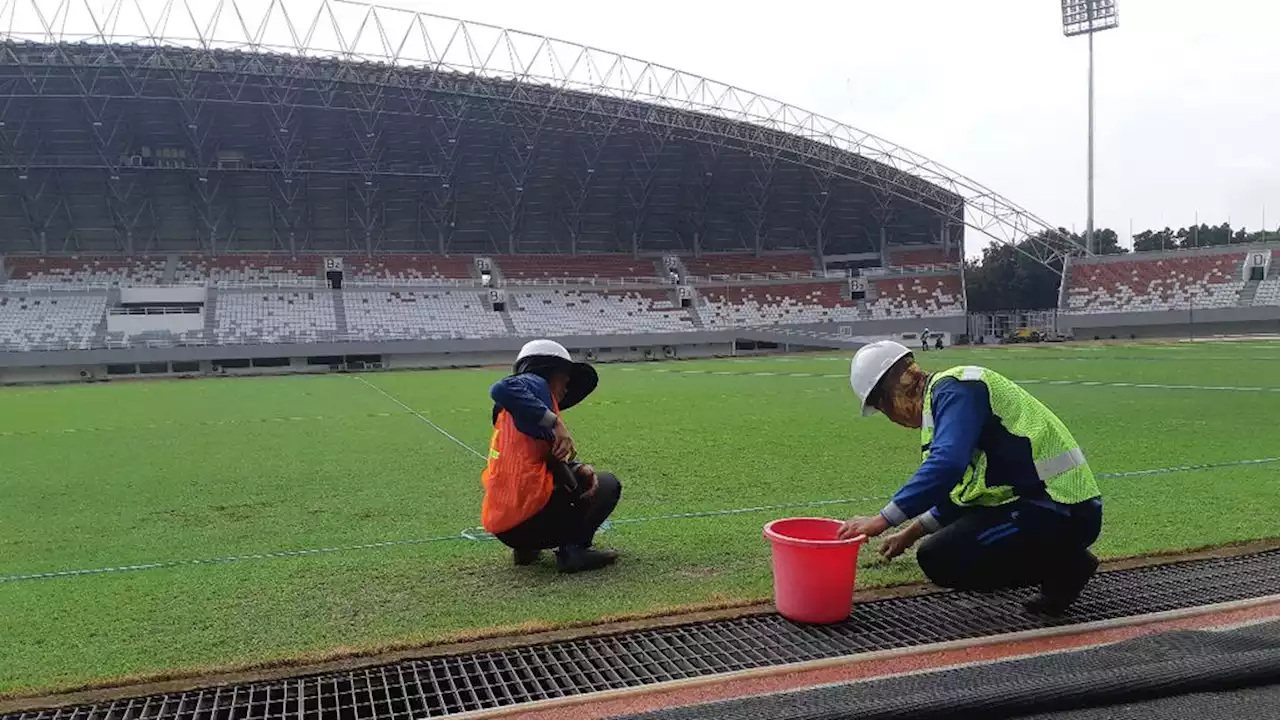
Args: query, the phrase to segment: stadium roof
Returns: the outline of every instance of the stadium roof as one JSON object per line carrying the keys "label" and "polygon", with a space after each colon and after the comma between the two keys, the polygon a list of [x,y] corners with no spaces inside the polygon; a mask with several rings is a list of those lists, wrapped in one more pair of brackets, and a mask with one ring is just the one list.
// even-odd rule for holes
{"label": "stadium roof", "polygon": [[[506,81],[474,84],[468,91],[515,102],[571,105],[583,114],[611,115],[744,148],[757,148],[835,178],[859,182],[884,197],[905,200],[942,217],[952,218],[999,242],[1014,242],[1053,228],[1039,218],[976,181],[905,148],[832,119],[728,85],[653,63],[556,39],[412,11],[377,7],[344,0],[6,0],[0,7],[0,34],[10,41],[45,44],[78,43],[192,48],[220,57],[228,51],[311,59],[328,58],[347,66],[373,63]],[[1040,260],[1054,255],[1059,249],[1046,244],[1033,248]]]}

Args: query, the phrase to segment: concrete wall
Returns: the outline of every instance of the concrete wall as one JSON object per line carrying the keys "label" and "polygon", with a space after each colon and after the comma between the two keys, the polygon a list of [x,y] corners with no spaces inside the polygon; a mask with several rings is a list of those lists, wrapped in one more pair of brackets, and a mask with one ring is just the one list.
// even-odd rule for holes
{"label": "concrete wall", "polygon": [[129,336],[140,334],[149,331],[167,331],[175,334],[202,330],[205,326],[205,316],[203,309],[197,313],[116,314],[107,313],[107,332],[122,332]]}
{"label": "concrete wall", "polygon": [[105,376],[105,368],[88,366],[69,366],[37,367],[0,367],[0,385],[80,382],[86,380],[80,373],[84,372],[94,377],[100,377]]}
{"label": "concrete wall", "polygon": [[1121,338],[1183,337],[1259,333],[1280,333],[1280,306],[1228,308],[1198,310],[1194,309],[1154,312],[1113,313],[1081,315],[1059,314],[1059,327],[1070,332],[1077,339],[1091,339],[1096,336],[1105,339],[1115,336]]}
{"label": "concrete wall", "polygon": [[957,316],[916,319],[900,319],[856,322],[843,322],[788,325],[786,329],[791,329],[836,334],[840,333],[843,326],[849,328],[848,332],[854,335],[879,336],[899,335],[905,333],[918,333],[927,328],[934,332],[943,332],[955,335],[966,335],[968,322],[966,314]]}
{"label": "concrete wall", "polygon": [[200,286],[185,286],[181,287],[121,287],[120,292],[120,304],[151,304],[155,305],[174,304],[205,303],[207,296],[207,288]]}
{"label": "concrete wall", "polygon": [[1114,339],[1201,338],[1216,336],[1233,336],[1255,334],[1280,335],[1280,322],[1244,322],[1242,323],[1197,323],[1193,325],[1150,325],[1114,326],[1094,328],[1078,328],[1073,333],[1075,340],[1108,339]]}
{"label": "concrete wall", "polygon": [[[392,369],[418,369],[483,366],[509,366],[524,341],[515,337],[480,340],[329,343],[277,345],[155,348],[17,353],[0,353],[0,384],[84,381],[79,372],[86,371],[91,378],[150,377],[167,373],[124,374],[107,372],[108,365],[119,370],[146,363],[153,371],[157,365],[177,362],[198,363],[200,373],[222,375],[259,375],[328,372],[328,365],[312,364],[310,359],[355,356],[380,356],[384,367]],[[591,356],[594,362],[626,362],[733,355],[737,331],[727,331],[601,337],[595,336],[557,338],[579,357]],[[223,362],[272,358],[289,358],[288,364],[274,367],[226,367]],[[186,370],[167,374],[190,375]]]}

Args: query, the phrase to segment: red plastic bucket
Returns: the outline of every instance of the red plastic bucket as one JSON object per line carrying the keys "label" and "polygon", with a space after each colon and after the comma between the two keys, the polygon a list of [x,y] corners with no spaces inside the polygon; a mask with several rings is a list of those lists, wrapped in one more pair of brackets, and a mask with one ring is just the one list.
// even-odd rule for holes
{"label": "red plastic bucket", "polygon": [[842,621],[851,614],[859,548],[866,539],[865,535],[846,540],[838,540],[836,536],[842,525],[841,521],[819,518],[790,518],[769,522],[764,529],[764,536],[771,543],[775,605],[779,613],[792,621],[813,624],[827,624]]}

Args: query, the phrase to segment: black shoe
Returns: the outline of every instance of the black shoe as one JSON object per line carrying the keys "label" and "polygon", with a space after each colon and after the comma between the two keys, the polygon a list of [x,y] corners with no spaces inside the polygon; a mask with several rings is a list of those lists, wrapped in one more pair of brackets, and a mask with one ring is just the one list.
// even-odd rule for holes
{"label": "black shoe", "polygon": [[541,550],[513,550],[513,561],[516,566],[526,566],[533,565],[539,562],[541,558]]}
{"label": "black shoe", "polygon": [[1074,571],[1065,572],[1043,582],[1040,594],[1023,604],[1027,612],[1034,614],[1054,617],[1062,615],[1077,599],[1097,570],[1100,562],[1090,553],[1086,552],[1085,557],[1080,561]]}
{"label": "black shoe", "polygon": [[570,574],[599,569],[612,565],[617,559],[618,555],[615,551],[584,548],[577,546],[568,546],[557,550],[556,557],[559,570],[563,573]]}

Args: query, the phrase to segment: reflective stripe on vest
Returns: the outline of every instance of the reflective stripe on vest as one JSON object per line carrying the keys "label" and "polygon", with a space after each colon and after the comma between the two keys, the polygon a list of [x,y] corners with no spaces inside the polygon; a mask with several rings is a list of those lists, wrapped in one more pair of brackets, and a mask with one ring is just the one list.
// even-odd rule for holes
{"label": "reflective stripe on vest", "polygon": [[[1030,441],[1035,469],[1049,496],[1058,502],[1073,504],[1091,499],[1100,495],[1095,478],[1084,454],[1067,428],[1050,410],[1019,386],[995,372],[978,366],[960,366],[931,376],[927,385],[921,427],[922,456],[927,459],[933,437],[934,421],[931,396],[937,382],[948,377],[963,381],[981,381],[987,386],[992,411],[1007,432]],[[976,449],[965,477],[951,492],[952,501],[959,505],[1000,505],[1018,499],[1011,487],[1004,485],[987,487],[985,475],[987,467],[986,456]]]}
{"label": "reflective stripe on vest", "polygon": [[1038,477],[1045,482],[1079,467],[1085,466],[1087,462],[1084,453],[1078,446],[1059,455],[1043,460],[1034,462]]}

